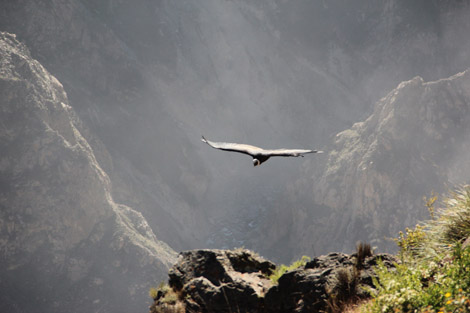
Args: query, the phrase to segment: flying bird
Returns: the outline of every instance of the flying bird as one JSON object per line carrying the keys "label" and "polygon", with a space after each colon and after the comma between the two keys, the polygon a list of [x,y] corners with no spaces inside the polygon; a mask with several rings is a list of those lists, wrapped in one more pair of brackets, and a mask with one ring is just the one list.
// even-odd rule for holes
{"label": "flying bird", "polygon": [[253,165],[258,166],[265,162],[271,157],[277,156],[286,157],[302,157],[306,154],[311,153],[323,153],[323,151],[302,149],[263,149],[255,146],[244,144],[231,143],[221,142],[214,142],[207,140],[203,135],[201,141],[206,143],[213,148],[222,150],[226,151],[237,152],[249,155],[253,157]]}

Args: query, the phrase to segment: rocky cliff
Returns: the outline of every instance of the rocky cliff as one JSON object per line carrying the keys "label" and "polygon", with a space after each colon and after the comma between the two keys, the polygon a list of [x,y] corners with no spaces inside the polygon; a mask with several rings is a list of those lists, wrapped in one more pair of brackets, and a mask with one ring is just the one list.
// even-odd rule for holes
{"label": "rocky cliff", "polygon": [[[0,7],[0,29],[14,33],[28,45],[33,56],[61,81],[68,95],[69,103],[86,126],[105,148],[92,139],[88,140],[98,161],[113,182],[113,197],[119,202],[138,209],[146,218],[157,236],[179,250],[209,245],[213,247],[248,246],[273,257],[280,255],[286,261],[294,256],[293,250],[276,248],[276,241],[289,242],[292,231],[296,240],[307,236],[297,219],[316,220],[329,212],[326,206],[315,206],[311,196],[312,180],[296,183],[297,177],[318,168],[317,159],[301,167],[300,160],[274,160],[253,172],[248,159],[238,156],[223,156],[200,145],[199,136],[203,134],[215,140],[240,141],[268,147],[318,147],[329,144],[330,137],[373,112],[373,103],[400,82],[421,74],[427,81],[445,77],[469,67],[469,41],[465,40],[470,24],[468,3],[460,1],[420,1],[388,0],[384,2],[358,1],[346,4],[342,1],[300,1],[295,4],[278,0],[191,1],[137,0],[132,3],[114,0],[97,1],[83,0],[5,0]],[[269,245],[261,238],[266,232],[275,232]],[[279,227],[264,229],[257,227],[266,221]]]}
{"label": "rocky cliff", "polygon": [[93,1],[20,0],[3,2],[1,6],[0,29],[14,33],[28,46],[33,56],[61,81],[68,95],[69,103],[94,137],[103,144],[95,146],[95,140],[89,140],[96,157],[113,182],[113,196],[118,202],[137,208],[146,217],[154,231],[161,239],[180,250],[195,246],[204,235],[207,228],[203,212],[194,209],[207,188],[208,176],[197,153],[187,153],[188,147],[194,146],[182,130],[181,125],[163,104],[162,97],[164,93],[153,80],[152,69],[164,77],[176,58],[173,39],[158,35],[166,32],[165,26],[155,15],[163,14],[164,4],[159,2],[139,1],[131,4],[118,1],[109,1],[98,4]]}
{"label": "rocky cliff", "polygon": [[166,244],[158,240],[142,215],[130,207],[117,203],[113,200],[110,179],[101,166],[84,134],[91,136],[70,105],[62,84],[37,61],[32,58],[27,48],[16,39],[15,35],[1,32],[0,37],[0,144],[0,231],[0,311],[5,312],[116,312],[144,310],[151,277],[161,278],[175,259],[175,252]]}
{"label": "rocky cliff", "polygon": [[161,286],[154,294],[155,301],[149,310],[153,313],[164,312],[273,312],[324,312],[332,309],[340,313],[342,306],[370,296],[365,288],[373,288],[374,267],[380,259],[385,266],[392,268],[397,259],[387,254],[373,255],[363,244],[356,254],[333,253],[315,258],[284,273],[276,281],[269,277],[278,267],[273,263],[248,250],[195,250],[180,253],[177,263],[169,271],[169,286]]}
{"label": "rocky cliff", "polygon": [[[437,152],[444,140],[434,141],[415,135],[413,124],[422,125],[422,116],[413,111],[397,119],[391,108],[380,113],[383,102],[374,109],[373,104],[401,81],[406,81],[419,74],[429,81],[448,76],[469,67],[469,4],[461,0],[423,1],[390,0],[379,2],[364,0],[345,4],[342,0],[289,2],[278,0],[191,1],[139,0],[130,2],[115,0],[5,0],[0,3],[0,29],[13,33],[29,47],[32,56],[47,68],[63,85],[69,104],[84,125],[76,127],[91,148],[96,161],[112,183],[111,198],[142,213],[157,237],[179,251],[199,247],[233,247],[245,245],[284,263],[303,253],[316,255],[333,250],[347,249],[358,239],[366,237],[380,246],[384,237],[409,224],[425,210],[419,199],[434,189],[439,191],[448,179],[458,183],[466,179],[465,145],[450,144],[456,154]],[[267,147],[320,147],[332,152],[323,163],[322,158],[285,160],[274,160],[254,170],[246,157],[217,153],[199,142],[201,133],[212,139],[246,142]],[[408,96],[421,107],[426,105],[411,90],[434,89],[433,84],[411,83],[395,105],[404,107]],[[452,101],[466,103],[466,95],[453,87],[454,79],[449,79],[451,95],[443,100],[450,111]],[[5,201],[10,201],[10,179],[0,178]],[[413,134],[415,142],[403,140],[402,121]],[[441,132],[439,122],[425,124],[427,132]],[[426,114],[432,120],[441,121],[441,116],[431,107]],[[13,154],[18,152],[9,144],[1,147],[2,153]],[[464,133],[469,129],[445,123],[448,129]],[[430,152],[456,162],[449,167]],[[333,145],[331,138],[340,131],[348,128]],[[372,135],[384,128],[395,135]],[[459,111],[450,115],[441,113],[452,121]],[[26,180],[16,188],[30,188]],[[39,249],[41,242],[27,249]],[[431,146],[416,143],[422,139]],[[364,121],[351,128],[358,119]],[[430,174],[429,167],[439,174]],[[373,113],[374,119],[365,121]]]}
{"label": "rocky cliff", "polygon": [[[444,193],[453,185],[468,181],[470,169],[467,157],[470,150],[470,69],[448,78],[425,83],[420,76],[402,83],[377,103],[369,118],[338,134],[329,148],[328,158],[323,168],[316,171],[309,171],[310,180],[300,179],[290,187],[296,190],[296,184],[310,183],[313,187],[310,195],[298,194],[298,198],[309,197],[323,212],[322,216],[313,216],[306,207],[289,213],[295,234],[291,237],[294,243],[307,243],[298,245],[300,253],[325,251],[325,249],[345,249],[358,240],[369,240],[375,245],[386,247],[392,243],[388,238],[393,237],[405,226],[411,226],[428,215],[423,196],[431,197],[431,192]],[[311,244],[306,238],[329,238]]]}

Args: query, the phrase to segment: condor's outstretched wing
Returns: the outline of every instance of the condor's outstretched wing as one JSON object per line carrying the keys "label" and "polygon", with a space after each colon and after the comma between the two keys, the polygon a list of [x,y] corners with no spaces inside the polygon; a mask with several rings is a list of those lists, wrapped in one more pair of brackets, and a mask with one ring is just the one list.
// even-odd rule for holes
{"label": "condor's outstretched wing", "polygon": [[231,143],[221,142],[214,142],[207,140],[203,135],[201,141],[205,142],[206,143],[213,148],[222,150],[242,153],[247,154],[252,156],[262,154],[265,150],[255,146],[244,144]]}
{"label": "condor's outstretched wing", "polygon": [[314,150],[302,149],[276,149],[272,150],[264,150],[264,152],[268,155],[272,157],[274,156],[291,157],[303,157],[304,154],[315,153],[323,153],[323,151]]}
{"label": "condor's outstretched wing", "polygon": [[323,151],[312,150],[302,149],[263,149],[255,146],[244,144],[231,143],[221,142],[213,142],[206,139],[203,135],[201,141],[206,143],[210,146],[217,149],[242,153],[247,154],[253,156],[260,156],[260,155],[269,157],[273,156],[296,157],[303,156],[303,154],[314,153],[322,153]]}

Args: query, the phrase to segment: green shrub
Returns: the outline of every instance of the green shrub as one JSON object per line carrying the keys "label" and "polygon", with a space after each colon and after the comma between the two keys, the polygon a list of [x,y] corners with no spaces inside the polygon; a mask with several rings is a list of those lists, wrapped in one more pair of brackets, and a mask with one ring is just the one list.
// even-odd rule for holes
{"label": "green shrub", "polygon": [[455,244],[463,241],[470,236],[470,186],[465,186],[451,193],[449,197],[445,198],[443,202],[444,208],[436,211],[434,207],[437,198],[434,194],[431,198],[426,200],[426,205],[431,215],[431,219],[419,224],[413,229],[407,228],[404,234],[402,231],[395,240],[400,250],[400,255],[403,261],[409,262],[414,260],[421,259],[434,260],[439,259],[450,252]]}
{"label": "green shrub", "polygon": [[362,307],[362,312],[384,313],[391,312],[470,312],[470,247],[462,247],[462,242],[470,236],[470,188],[466,187],[452,193],[450,197],[444,200],[445,208],[435,213],[434,207],[435,195],[427,203],[428,209],[430,209],[431,219],[419,225],[414,229],[407,229],[406,234],[400,233],[396,241],[400,249],[402,264],[397,264],[395,270],[389,270],[381,263],[377,268],[374,283],[376,290],[372,291],[373,300]]}
{"label": "green shrub", "polygon": [[149,296],[153,299],[155,300],[156,299],[158,294],[158,290],[156,288],[152,287],[151,287],[149,291]]}
{"label": "green shrub", "polygon": [[166,283],[162,282],[157,288],[151,288],[149,292],[150,297],[155,301],[150,307],[150,313],[182,313],[186,312],[185,306],[182,300],[182,293],[178,292],[173,289]]}
{"label": "green shrub", "polygon": [[302,256],[302,258],[292,263],[291,265],[287,266],[283,264],[276,268],[269,277],[270,278],[272,282],[277,283],[280,277],[285,273],[292,270],[305,266],[307,262],[311,261],[310,257],[306,256]]}
{"label": "green shrub", "polygon": [[422,225],[416,225],[414,229],[408,228],[405,229],[405,233],[400,230],[398,238],[394,239],[399,248],[400,259],[404,262],[404,258],[409,257],[413,258],[422,257],[422,252],[427,249],[424,247],[427,238],[426,233]]}
{"label": "green shrub", "polygon": [[397,264],[396,271],[390,271],[382,264],[377,267],[377,277],[374,282],[377,289],[374,300],[365,307],[364,311],[373,313],[392,312],[470,312],[470,248],[462,249],[460,244],[456,244],[452,252],[451,261],[440,264],[432,262],[420,264],[419,266],[409,266],[409,264]]}
{"label": "green shrub", "polygon": [[154,288],[154,287],[150,288],[149,293],[149,295],[152,299],[157,300],[162,303],[169,303],[171,304],[176,303],[179,298],[179,297],[178,293],[173,290],[169,285],[163,282],[159,284],[158,288]]}

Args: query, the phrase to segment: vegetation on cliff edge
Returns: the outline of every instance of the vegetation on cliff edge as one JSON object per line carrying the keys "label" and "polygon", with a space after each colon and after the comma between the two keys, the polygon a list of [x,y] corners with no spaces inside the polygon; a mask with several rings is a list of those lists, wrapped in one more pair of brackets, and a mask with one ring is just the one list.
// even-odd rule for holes
{"label": "vegetation on cliff edge", "polygon": [[[421,313],[470,312],[470,186],[465,186],[452,193],[442,201],[443,208],[435,209],[437,198],[434,194],[425,201],[430,213],[430,219],[419,224],[413,229],[408,228],[399,234],[395,241],[400,249],[398,256],[401,261],[386,264],[382,258],[372,259],[373,252],[369,244],[358,244],[353,263],[337,271],[334,278],[328,280],[326,291],[327,294],[325,312],[371,313],[414,312]],[[167,313],[184,312],[183,295],[172,290],[168,285],[163,284],[157,289],[151,289],[150,295],[155,301],[151,308],[151,313],[163,312]],[[269,277],[274,284],[278,283],[281,276],[287,272],[306,266],[311,259],[305,256],[288,266],[282,265],[275,268]],[[374,282],[368,287],[361,282],[366,263],[370,266],[372,260],[377,260],[373,276],[367,276]]]}
{"label": "vegetation on cliff edge", "polygon": [[302,258],[296,261],[289,265],[285,265],[283,264],[277,267],[276,268],[269,277],[273,283],[277,283],[280,277],[287,272],[305,266],[305,264],[311,260],[310,257],[306,256],[302,256]]}
{"label": "vegetation on cliff edge", "polygon": [[374,283],[377,289],[372,294],[372,300],[361,306],[356,312],[470,312],[470,187],[466,186],[452,193],[443,202],[444,208],[436,211],[434,207],[437,197],[433,195],[426,203],[431,215],[430,220],[421,223],[413,229],[406,229],[406,233],[400,233],[396,241],[400,249],[401,264],[397,264],[396,270],[391,271],[380,265],[377,271],[377,277]]}

